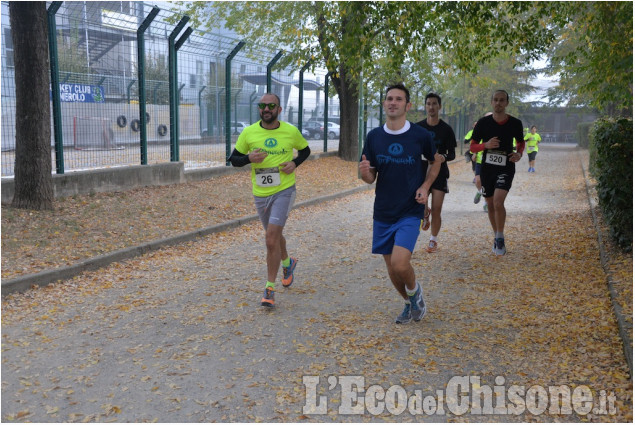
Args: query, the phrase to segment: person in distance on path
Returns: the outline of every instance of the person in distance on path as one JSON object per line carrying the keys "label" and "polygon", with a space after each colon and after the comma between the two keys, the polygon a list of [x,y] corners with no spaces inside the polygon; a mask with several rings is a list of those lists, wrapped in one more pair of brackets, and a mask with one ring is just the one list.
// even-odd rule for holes
{"label": "person in distance on path", "polygon": [[[445,122],[439,118],[439,111],[441,107],[441,97],[435,93],[428,93],[425,99],[426,119],[419,122],[417,124],[428,130],[432,135],[437,149],[437,153],[442,157],[439,174],[431,186],[431,205],[430,226],[431,236],[426,250],[429,254],[437,251],[437,239],[441,228],[442,222],[441,213],[445,195],[449,193],[448,182],[450,174],[447,162],[455,159],[456,138],[453,129]],[[427,168],[428,162],[424,160],[424,176],[427,172]]]}
{"label": "person in distance on path", "polygon": [[[521,159],[525,146],[522,122],[518,119],[505,112],[509,102],[509,94],[504,90],[496,90],[491,97],[491,104],[493,108],[493,114],[482,118],[478,121],[473,133],[470,150],[474,152],[483,152],[480,174],[484,197],[488,207],[488,217],[494,233],[494,245],[492,249],[495,255],[505,255],[506,251],[504,235],[506,216],[505,201],[512,184],[515,173],[515,163]],[[518,142],[514,153],[514,138]],[[484,143],[478,144],[481,139]]]}
{"label": "person in distance on path", "polygon": [[[294,270],[299,260],[288,255],[283,229],[296,196],[295,177],[295,169],[309,157],[311,151],[307,142],[296,127],[278,119],[281,109],[279,96],[267,92],[261,97],[258,107],[261,120],[243,130],[229,159],[233,166],[238,167],[251,163],[252,190],[258,214],[265,230],[266,248],[267,279],[261,305],[267,307],[274,307],[275,284],[278,270],[282,262],[283,275],[282,282],[284,287],[290,287],[294,280]],[[297,158],[293,158],[294,149],[298,151]]]}
{"label": "person in distance on path", "polygon": [[526,143],[527,150],[529,163],[529,167],[528,172],[535,173],[535,161],[539,148],[539,144],[541,141],[541,136],[537,132],[537,128],[534,124],[531,128],[530,132],[526,134],[524,139]]}
{"label": "person in distance on path", "polygon": [[[430,189],[440,170],[440,158],[435,157],[436,149],[431,134],[422,127],[407,121],[406,114],[411,107],[409,90],[402,84],[396,84],[387,88],[383,105],[386,115],[386,122],[384,126],[373,129],[368,133],[359,165],[362,180],[369,184],[376,183],[373,213],[373,230],[372,253],[383,255],[390,280],[405,301],[404,311],[395,319],[398,324],[408,323],[412,320],[420,321],[426,313],[426,306],[420,284],[417,282],[411,260],[428,201]],[[423,162],[424,158],[431,162],[427,176],[424,175]]]}

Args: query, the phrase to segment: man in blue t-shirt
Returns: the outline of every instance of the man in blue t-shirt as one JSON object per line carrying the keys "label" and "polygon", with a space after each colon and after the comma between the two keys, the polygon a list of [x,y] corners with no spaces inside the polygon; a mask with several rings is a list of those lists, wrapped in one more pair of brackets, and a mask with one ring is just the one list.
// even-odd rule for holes
{"label": "man in blue t-shirt", "polygon": [[[400,324],[421,320],[427,311],[420,284],[416,281],[415,274],[410,262],[427,207],[430,189],[440,170],[441,158],[435,158],[436,149],[432,136],[429,131],[406,120],[406,113],[411,107],[409,90],[401,84],[388,87],[383,105],[386,115],[386,124],[368,133],[359,166],[361,177],[368,184],[376,183],[373,219],[373,234],[372,253],[383,255],[391,281],[405,301],[405,308],[395,321]],[[428,173],[424,175],[424,159],[430,162]]]}

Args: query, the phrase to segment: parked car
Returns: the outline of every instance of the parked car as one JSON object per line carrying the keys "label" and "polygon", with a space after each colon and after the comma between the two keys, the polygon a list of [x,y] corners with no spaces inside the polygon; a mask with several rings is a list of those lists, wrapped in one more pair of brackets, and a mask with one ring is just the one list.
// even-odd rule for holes
{"label": "parked car", "polygon": [[233,124],[232,122],[231,128],[232,134],[240,134],[244,129],[250,125],[251,124],[249,124],[245,122],[234,122]]}
{"label": "parked car", "polygon": [[[251,124],[244,122],[235,122],[231,124],[230,130],[232,135],[240,134],[244,129]],[[209,136],[213,136],[217,135],[216,131],[216,127],[212,127],[212,135],[208,134],[208,129],[204,127],[201,131],[201,137],[206,138]],[[225,134],[223,130],[221,136],[222,138]],[[221,127],[222,130],[225,127]]]}
{"label": "parked car", "polygon": [[[329,139],[335,139],[340,137],[340,125],[336,123],[328,121],[327,124],[328,125],[327,134]],[[322,131],[324,131],[324,127],[321,127]]]}
{"label": "parked car", "polygon": [[308,136],[304,136],[313,139],[318,139],[322,138],[324,133],[323,132],[322,125],[319,123],[315,121],[309,121],[305,123],[304,123],[302,128],[304,133],[305,129],[308,133]]}

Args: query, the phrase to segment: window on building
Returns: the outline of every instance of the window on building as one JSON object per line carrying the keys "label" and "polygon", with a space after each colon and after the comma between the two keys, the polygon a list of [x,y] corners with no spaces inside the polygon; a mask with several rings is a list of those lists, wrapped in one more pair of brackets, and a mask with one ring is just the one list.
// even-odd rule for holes
{"label": "window on building", "polygon": [[11,33],[11,28],[5,28],[3,36],[4,40],[5,54],[5,62],[7,67],[14,68],[14,53],[12,40]]}

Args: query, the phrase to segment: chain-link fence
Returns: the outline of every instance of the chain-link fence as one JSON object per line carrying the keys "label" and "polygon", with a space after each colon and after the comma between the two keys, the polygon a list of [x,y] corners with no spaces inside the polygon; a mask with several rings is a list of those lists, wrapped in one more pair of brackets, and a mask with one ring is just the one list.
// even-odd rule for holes
{"label": "chain-link fence", "polygon": [[[242,129],[260,119],[255,105],[270,83],[271,91],[281,96],[282,119],[298,125],[299,92],[298,73],[290,69],[267,71],[267,66],[279,52],[261,50],[249,56],[243,48],[228,60],[241,41],[223,34],[221,30],[180,32],[169,21],[176,13],[138,2],[54,2],[47,4],[48,9],[58,3],[55,15],[55,35],[57,55],[51,55],[51,62],[58,65],[59,107],[55,106],[55,97],[51,91],[52,163],[57,173],[74,170],[155,163],[181,160],[187,168],[225,165],[227,155]],[[13,176],[15,142],[15,77],[13,65],[13,52],[7,2],[2,2],[2,132],[2,176]],[[303,121],[323,121],[325,71],[304,75],[303,106]],[[170,89],[170,36],[178,46],[172,104]],[[143,61],[139,60],[138,30],[155,10],[155,14],[143,35]],[[140,67],[144,68],[145,119],[140,119]],[[304,132],[308,139],[315,139],[311,148],[321,149],[324,132]],[[339,123],[339,101],[329,98],[329,117]],[[56,112],[61,124],[57,139],[53,130]],[[338,139],[328,141],[327,150],[337,149]],[[145,120],[145,139],[141,126]]]}
{"label": "chain-link fence", "polygon": [[[201,31],[170,23],[185,18],[173,12],[140,2],[48,2],[47,8],[59,7],[54,15],[55,30],[49,34],[56,41],[57,53],[51,55],[51,64],[57,64],[57,82],[59,97],[51,90],[52,130],[59,121],[58,131],[51,136],[53,170],[58,173],[75,170],[178,161],[183,161],[186,168],[222,166],[242,129],[260,119],[255,104],[268,87],[281,98],[282,119],[302,128],[314,151],[338,149],[339,100],[324,96],[326,70],[319,70],[303,75],[289,68],[280,70],[274,66],[281,52],[244,45],[225,30]],[[14,74],[12,36],[9,21],[8,2],[1,2],[2,31],[1,108],[2,176],[13,176],[15,157],[15,78],[29,78]],[[557,111],[524,110],[519,117],[529,125],[537,124],[546,141],[574,142],[575,124],[593,119],[591,115],[562,109]],[[471,127],[468,108],[461,99],[455,99],[441,94],[444,98],[441,117],[455,129],[459,141]],[[365,92],[365,133],[383,122],[380,104],[383,93]],[[425,116],[423,101],[426,92],[435,90],[424,85],[410,89],[415,94],[409,120],[418,121]],[[328,128],[324,126],[324,111],[328,111]],[[144,118],[139,114],[145,104]],[[138,70],[143,68],[142,81]]]}

